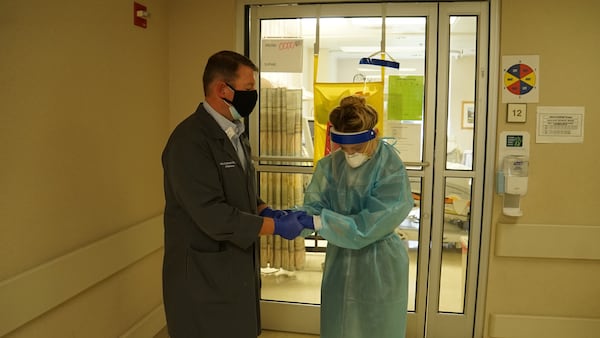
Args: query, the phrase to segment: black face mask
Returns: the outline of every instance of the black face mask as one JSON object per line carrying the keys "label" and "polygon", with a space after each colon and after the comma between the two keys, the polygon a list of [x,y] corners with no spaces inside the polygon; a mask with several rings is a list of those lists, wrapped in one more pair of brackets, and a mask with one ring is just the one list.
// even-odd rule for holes
{"label": "black face mask", "polygon": [[258,96],[257,90],[245,91],[239,91],[234,88],[230,85],[226,83],[234,92],[233,102],[223,97],[223,100],[227,102],[231,105],[230,110],[232,114],[234,119],[238,120],[242,118],[248,117],[254,108],[256,104]]}

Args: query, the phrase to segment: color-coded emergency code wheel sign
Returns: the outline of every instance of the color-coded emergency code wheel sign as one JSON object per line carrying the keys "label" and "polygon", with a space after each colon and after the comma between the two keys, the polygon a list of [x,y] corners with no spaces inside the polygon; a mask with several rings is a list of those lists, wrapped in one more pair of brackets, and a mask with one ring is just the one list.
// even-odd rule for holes
{"label": "color-coded emergency code wheel sign", "polygon": [[530,92],[535,87],[536,81],[536,75],[534,70],[529,65],[518,63],[520,64],[515,64],[505,70],[504,79],[504,83],[506,90],[515,95],[524,95]]}

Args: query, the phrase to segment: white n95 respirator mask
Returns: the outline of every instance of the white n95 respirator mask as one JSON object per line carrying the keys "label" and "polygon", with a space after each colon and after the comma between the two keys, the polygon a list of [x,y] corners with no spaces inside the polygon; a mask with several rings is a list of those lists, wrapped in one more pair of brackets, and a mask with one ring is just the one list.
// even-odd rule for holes
{"label": "white n95 respirator mask", "polygon": [[369,158],[370,157],[363,153],[357,153],[359,152],[350,155],[344,152],[344,155],[347,162],[349,166],[353,167],[351,168],[356,168],[360,166],[366,162]]}

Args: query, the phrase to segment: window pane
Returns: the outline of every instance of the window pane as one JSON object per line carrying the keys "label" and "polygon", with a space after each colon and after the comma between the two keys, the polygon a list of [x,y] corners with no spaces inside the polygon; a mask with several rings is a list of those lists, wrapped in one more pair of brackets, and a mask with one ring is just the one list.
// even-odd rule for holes
{"label": "window pane", "polygon": [[[392,58],[400,63],[399,69],[385,68],[385,91],[386,89],[384,136],[393,137],[396,142],[395,146],[400,151],[402,160],[406,162],[421,162],[422,158],[423,142],[424,101],[425,88],[424,84],[425,74],[426,17],[386,17],[386,58]],[[377,68],[372,67],[369,71],[373,74],[381,73],[381,67]]]}
{"label": "window pane", "polygon": [[447,156],[447,169],[458,170],[472,170],[473,160],[473,142],[474,138],[475,114],[476,52],[476,42],[477,18],[473,16],[450,16],[450,44],[449,67],[450,71],[448,109]]}
{"label": "window pane", "polygon": [[405,240],[408,248],[409,258],[409,278],[408,311],[415,311],[416,305],[417,279],[418,272],[417,267],[419,249],[420,225],[421,213],[420,202],[422,179],[418,177],[410,177],[411,190],[415,204],[408,216],[400,225],[397,231],[401,237]]}
{"label": "window pane", "polygon": [[464,308],[465,281],[466,279],[469,230],[470,218],[471,178],[447,178],[445,188],[445,204],[443,234],[442,263],[440,286],[439,310],[442,312],[449,312],[462,313]]}
{"label": "window pane", "polygon": [[[380,120],[384,137],[391,137],[404,162],[422,162],[424,109],[425,45],[426,19],[422,17],[386,17],[386,53],[381,53],[382,17],[345,18],[341,17],[320,19],[320,44],[317,78],[319,83],[339,83],[341,88],[349,88],[343,84],[369,84],[380,83],[383,95]],[[261,21],[261,50],[259,130],[260,165],[293,166],[311,166],[315,150],[315,128],[313,80],[315,19],[275,19]],[[302,241],[281,241],[278,237],[266,236],[262,242],[263,299],[319,304],[320,283],[326,240],[311,235]],[[310,175],[260,172],[261,197],[275,208],[285,209],[303,203],[303,188],[309,183]],[[409,311],[415,311],[416,304],[417,271],[420,210],[421,177],[411,177],[411,185],[416,204],[409,216],[398,228],[398,232],[407,242],[410,260],[409,273]],[[361,59],[370,58],[400,61],[400,68],[384,67],[361,63]],[[302,48],[301,55],[293,53],[286,54],[291,58],[300,58],[301,62],[274,64],[280,61],[281,49]],[[422,170],[422,165],[407,165],[409,170]]]}
{"label": "window pane", "polygon": [[278,20],[261,20],[261,56],[260,71],[259,152],[261,159],[260,164],[267,165],[280,165],[311,166],[313,154],[312,111],[312,100],[310,92],[312,85],[312,80],[309,76],[312,72],[312,54],[309,48],[314,42],[314,35],[315,19],[278,19]]}
{"label": "window pane", "polygon": [[[324,249],[327,244],[321,239],[316,239],[313,235],[307,238],[299,237],[293,240],[285,240],[277,235],[261,236],[261,265],[262,287],[262,299],[305,303],[320,304],[320,287],[322,275],[322,265],[325,255]],[[262,172],[259,177],[260,195],[275,209],[288,209],[298,205],[302,205],[304,196],[304,190],[313,175],[305,174],[275,173]]]}

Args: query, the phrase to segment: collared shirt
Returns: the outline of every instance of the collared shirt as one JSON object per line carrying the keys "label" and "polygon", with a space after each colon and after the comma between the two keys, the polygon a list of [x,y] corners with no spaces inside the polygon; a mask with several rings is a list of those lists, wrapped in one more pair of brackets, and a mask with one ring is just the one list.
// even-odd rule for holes
{"label": "collared shirt", "polygon": [[246,159],[244,151],[240,140],[240,136],[242,135],[245,130],[245,126],[241,121],[237,120],[231,121],[226,118],[220,114],[210,106],[207,102],[203,102],[203,106],[208,112],[216,121],[229,138],[237,153],[241,163],[244,170],[246,170]]}

